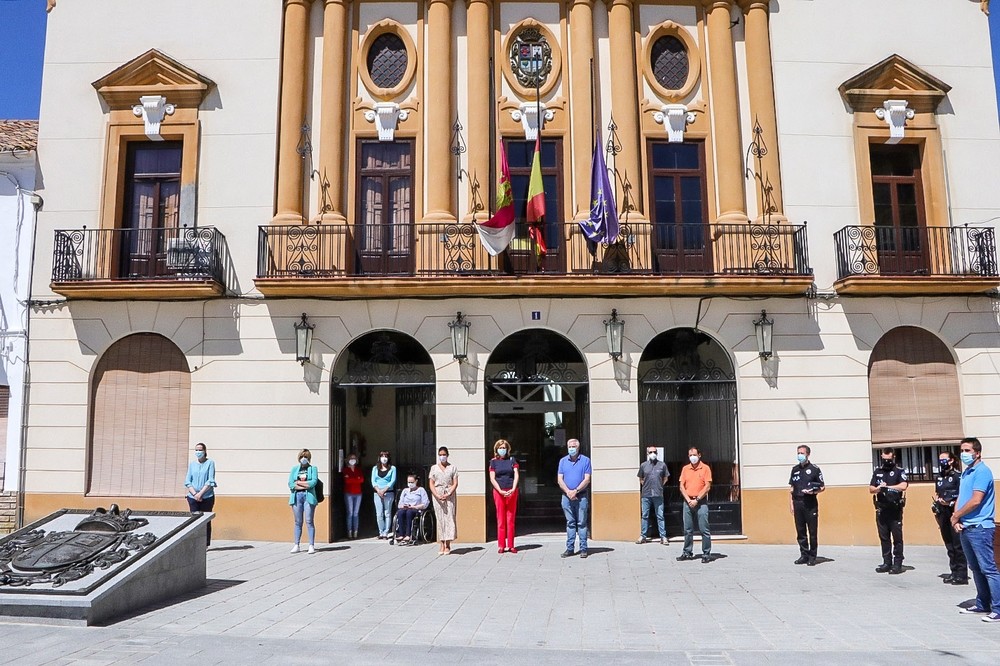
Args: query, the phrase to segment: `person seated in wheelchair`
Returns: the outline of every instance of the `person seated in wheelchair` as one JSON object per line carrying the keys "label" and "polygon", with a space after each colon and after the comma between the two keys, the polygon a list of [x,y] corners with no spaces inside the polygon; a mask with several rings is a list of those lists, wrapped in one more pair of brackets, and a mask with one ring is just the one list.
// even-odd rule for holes
{"label": "person seated in wheelchair", "polygon": [[416,539],[417,535],[411,535],[411,528],[418,516],[429,507],[429,498],[424,488],[419,486],[419,481],[416,475],[410,474],[407,478],[407,486],[400,494],[398,502],[396,520],[397,531],[396,536],[399,543],[409,543]]}

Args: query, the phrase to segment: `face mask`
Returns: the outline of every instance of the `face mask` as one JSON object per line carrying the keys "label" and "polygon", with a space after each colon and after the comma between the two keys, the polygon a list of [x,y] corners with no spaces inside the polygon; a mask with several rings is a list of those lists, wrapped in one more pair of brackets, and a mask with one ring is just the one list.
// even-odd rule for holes
{"label": "face mask", "polygon": [[414,489],[416,488],[417,484],[414,482],[409,482],[408,485],[409,489],[413,490]]}
{"label": "face mask", "polygon": [[446,463],[448,459],[448,456],[446,455],[439,455],[439,462],[442,463]]}
{"label": "face mask", "polygon": [[657,453],[649,453],[648,452],[647,457],[650,462],[654,462],[656,461],[658,456]]}
{"label": "face mask", "polygon": [[698,463],[701,457],[693,455],[689,456],[689,460],[692,465],[694,465]]}
{"label": "face mask", "polygon": [[578,449],[574,447],[570,447],[572,448],[568,448],[568,454],[572,457],[577,455],[578,451]]}
{"label": "face mask", "polygon": [[354,459],[350,459],[348,462],[349,466],[353,467],[356,465],[357,461]]}
{"label": "face mask", "polygon": [[506,457],[507,453],[507,449],[505,448],[502,448],[498,449],[498,455],[502,458]]}
{"label": "face mask", "polygon": [[205,458],[205,452],[200,450],[196,450],[195,453],[196,458],[201,459]]}
{"label": "face mask", "polygon": [[891,468],[894,464],[894,460],[890,459],[882,459],[882,467],[887,468]]}
{"label": "face mask", "polygon": [[309,463],[309,458],[303,457],[301,458],[300,459],[300,463],[303,465],[308,465]]}
{"label": "face mask", "polygon": [[382,456],[381,458],[380,456],[380,461],[383,465],[388,463],[388,457],[384,456]]}
{"label": "face mask", "polygon": [[945,470],[950,467],[950,461],[946,459],[941,459],[943,460],[939,460],[939,467],[941,470]]}
{"label": "face mask", "polygon": [[807,460],[807,456],[804,454],[801,453],[797,454],[797,459],[799,463],[803,463]]}
{"label": "face mask", "polygon": [[969,466],[973,464],[975,460],[973,453],[963,451],[960,455],[962,463],[967,466]]}

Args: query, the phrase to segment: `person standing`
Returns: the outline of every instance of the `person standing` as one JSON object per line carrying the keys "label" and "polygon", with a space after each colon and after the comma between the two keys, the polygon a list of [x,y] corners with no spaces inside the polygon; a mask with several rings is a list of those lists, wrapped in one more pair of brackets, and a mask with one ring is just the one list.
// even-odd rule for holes
{"label": "person standing", "polygon": [[342,472],[343,485],[345,500],[348,538],[356,539],[358,535],[359,516],[364,478],[364,474],[358,466],[357,455],[352,452],[348,457],[347,465]]}
{"label": "person standing", "polygon": [[825,484],[821,470],[808,459],[812,452],[808,445],[802,445],[797,448],[797,464],[792,468],[789,481],[790,489],[790,510],[794,517],[798,544],[800,549],[800,557],[793,563],[815,566],[817,562],[818,494],[825,490]]}
{"label": "person standing", "polygon": [[942,579],[945,584],[968,585],[968,569],[959,531],[952,526],[951,519],[954,512],[959,492],[961,473],[957,468],[953,454],[946,450],[939,454],[939,469],[931,507],[945,546],[949,561],[950,573]]}
{"label": "person standing", "polygon": [[711,468],[702,460],[700,449],[692,446],[688,451],[689,463],[682,468],[679,481],[680,489],[684,504],[681,506],[684,532],[684,541],[682,554],[675,559],[679,561],[693,560],[694,525],[696,521],[701,535],[702,563],[711,563],[711,536],[709,524],[709,510],[707,498],[712,482]]}
{"label": "person standing", "polygon": [[[197,443],[194,450],[195,460],[189,464],[184,484],[187,491],[186,500],[192,513],[199,512],[208,513],[213,511],[215,500],[214,490],[217,485],[215,479],[215,463],[207,457],[207,448],[204,443]],[[212,525],[210,520],[206,528],[207,541],[206,548],[211,545]]]}
{"label": "person standing", "polygon": [[904,493],[908,486],[906,471],[896,465],[894,450],[890,447],[882,448],[880,456],[881,465],[874,470],[869,489],[876,511],[876,525],[881,547],[883,563],[874,569],[878,573],[903,574],[902,564],[904,557],[903,524],[903,511],[905,504],[905,497]]}
{"label": "person standing", "polygon": [[663,489],[669,479],[670,475],[664,462],[658,459],[658,452],[656,446],[646,446],[646,452],[647,460],[640,464],[637,475],[640,486],[641,515],[640,536],[636,543],[643,544],[648,541],[647,536],[651,519],[651,512],[655,512],[656,521],[661,545],[667,545],[667,539],[664,516],[664,504]]}
{"label": "person standing", "polygon": [[395,498],[396,468],[391,463],[391,457],[389,451],[381,451],[377,463],[372,469],[370,481],[374,491],[373,496],[379,533],[378,539],[387,539],[391,530],[393,505]]}
{"label": "person standing", "polygon": [[304,521],[306,525],[309,543],[308,550],[309,555],[315,553],[314,543],[315,539],[314,512],[318,502],[315,488],[318,481],[318,471],[316,467],[311,465],[311,452],[307,449],[302,449],[298,455],[298,464],[292,467],[289,475],[288,486],[290,490],[289,504],[292,508],[294,521],[294,530],[293,545],[290,552],[295,553],[301,552],[299,545]]}
{"label": "person standing", "polygon": [[1000,575],[995,558],[994,542],[995,532],[996,495],[993,473],[982,461],[982,444],[975,436],[962,439],[960,446],[960,457],[965,468],[961,477],[957,506],[951,518],[952,526],[959,530],[963,549],[977,589],[976,603],[973,607],[960,611],[964,613],[983,614],[982,622],[1000,622]]}
{"label": "person standing", "polygon": [[456,510],[457,506],[456,495],[458,483],[458,470],[453,464],[449,463],[449,450],[443,446],[438,449],[438,463],[432,467],[428,475],[428,485],[433,497],[433,504],[436,520],[437,538],[439,545],[439,554],[451,554],[451,543],[457,536]]}
{"label": "person standing", "polygon": [[567,443],[567,455],[561,458],[558,465],[557,483],[563,493],[561,504],[567,523],[567,535],[566,550],[561,554],[562,558],[573,556],[577,538],[579,536],[579,553],[582,560],[588,558],[588,498],[586,492],[591,480],[592,470],[591,460],[580,452],[580,443],[578,439],[569,439]]}
{"label": "person standing", "polygon": [[515,524],[518,496],[519,468],[517,460],[513,457],[509,441],[500,438],[494,445],[494,458],[489,461],[489,474],[490,482],[493,487],[493,495],[496,511],[498,553],[510,552],[515,554],[518,552],[514,544],[515,534]]}

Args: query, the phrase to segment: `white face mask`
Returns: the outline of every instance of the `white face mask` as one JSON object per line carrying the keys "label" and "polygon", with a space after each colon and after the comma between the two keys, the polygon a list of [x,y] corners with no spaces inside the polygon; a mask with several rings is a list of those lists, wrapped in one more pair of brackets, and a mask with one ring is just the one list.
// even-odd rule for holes
{"label": "white face mask", "polygon": [[439,455],[439,462],[442,463],[446,463],[448,460],[448,456],[446,455]]}
{"label": "white face mask", "polygon": [[381,458],[380,456],[380,461],[383,465],[388,463],[388,457],[384,456],[382,456]]}
{"label": "white face mask", "polygon": [[415,482],[409,482],[408,485],[409,489],[413,490],[414,489],[418,486],[417,485]]}
{"label": "white face mask", "polygon": [[689,456],[690,463],[693,465],[697,464],[699,462],[700,458],[699,456],[691,455],[693,456]]}
{"label": "white face mask", "polygon": [[498,449],[498,455],[502,458],[506,457],[507,453],[507,449],[503,448],[499,448],[501,449]]}
{"label": "white face mask", "polygon": [[658,456],[657,453],[649,453],[648,452],[647,457],[650,462],[654,462],[656,461]]}
{"label": "white face mask", "polygon": [[306,465],[309,464],[309,459],[305,457],[301,457],[303,458],[300,458],[300,462],[302,465]]}
{"label": "white face mask", "polygon": [[357,461],[356,459],[349,459],[348,462],[349,466],[353,467],[356,465]]}

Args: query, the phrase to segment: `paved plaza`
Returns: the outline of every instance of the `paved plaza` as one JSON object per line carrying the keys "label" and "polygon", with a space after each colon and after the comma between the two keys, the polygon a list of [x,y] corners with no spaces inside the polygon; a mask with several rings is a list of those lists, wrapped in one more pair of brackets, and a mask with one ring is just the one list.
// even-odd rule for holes
{"label": "paved plaza", "polygon": [[62,627],[23,623],[0,623],[0,662],[7,664],[360,664],[373,662],[459,664],[665,663],[710,666],[722,664],[997,664],[1000,660],[1000,626],[958,613],[958,605],[974,597],[974,588],[943,585],[938,577],[948,569],[944,547],[907,547],[904,575],[890,576],[873,573],[881,558],[875,547],[821,547],[818,567],[794,566],[798,548],[717,541],[714,562],[675,562],[680,545],[592,542],[589,559],[559,557],[565,543],[558,534],[519,538],[519,555],[497,555],[495,544],[457,545],[453,555],[438,557],[436,545],[401,547],[370,539],[319,546],[317,554],[288,554],[288,544],[222,541],[208,551],[209,588],[165,606],[145,610],[105,627]]}

